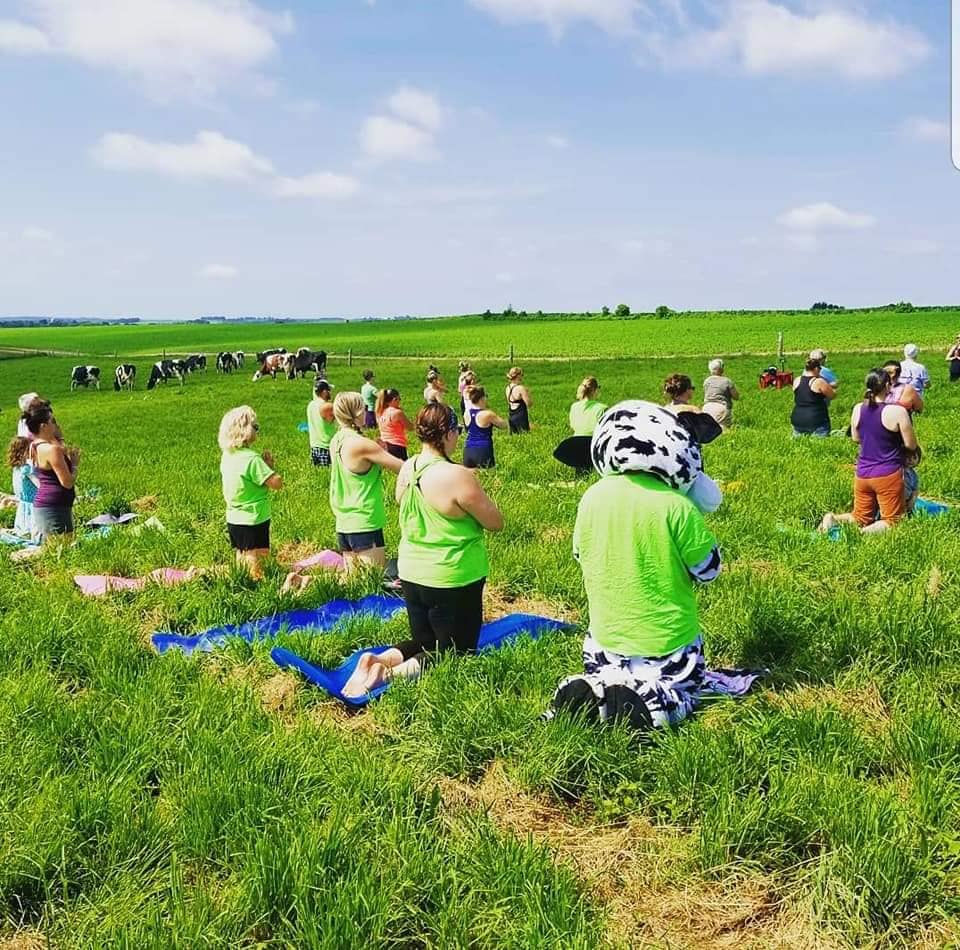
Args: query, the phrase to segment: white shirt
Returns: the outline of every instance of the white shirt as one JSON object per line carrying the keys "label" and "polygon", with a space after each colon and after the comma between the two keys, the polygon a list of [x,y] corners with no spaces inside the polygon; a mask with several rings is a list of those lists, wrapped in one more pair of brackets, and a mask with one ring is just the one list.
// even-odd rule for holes
{"label": "white shirt", "polygon": [[929,384],[930,380],[929,373],[924,365],[912,359],[904,359],[901,364],[901,370],[899,378],[899,382],[913,386],[913,387],[922,398],[925,389]]}

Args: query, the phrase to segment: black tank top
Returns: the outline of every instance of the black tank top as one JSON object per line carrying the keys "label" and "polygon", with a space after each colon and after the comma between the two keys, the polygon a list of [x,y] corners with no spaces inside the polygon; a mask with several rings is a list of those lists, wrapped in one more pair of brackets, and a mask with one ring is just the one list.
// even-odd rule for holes
{"label": "black tank top", "polygon": [[513,396],[516,386],[511,385],[508,395],[508,406],[509,412],[508,421],[511,434],[530,430],[529,422],[528,407],[522,399],[515,402]]}
{"label": "black tank top", "polygon": [[800,379],[794,391],[795,402],[791,418],[792,426],[799,432],[808,434],[820,429],[830,429],[828,401],[825,396],[814,391],[810,388],[813,377],[803,375]]}

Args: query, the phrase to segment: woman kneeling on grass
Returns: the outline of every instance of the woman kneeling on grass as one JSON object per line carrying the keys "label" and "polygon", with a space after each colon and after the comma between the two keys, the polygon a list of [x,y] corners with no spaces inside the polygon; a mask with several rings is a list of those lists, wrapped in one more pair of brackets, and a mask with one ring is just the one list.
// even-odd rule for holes
{"label": "woman kneeling on grass", "polygon": [[400,407],[401,396],[398,390],[391,388],[379,391],[376,406],[376,414],[381,440],[388,453],[402,461],[406,461],[408,456],[408,444],[407,433],[413,430],[413,425]]}
{"label": "woman kneeling on grass", "polygon": [[560,710],[582,714],[590,722],[622,720],[640,731],[663,727],[687,718],[697,704],[704,680],[705,662],[694,584],[711,582],[719,575],[721,563],[718,545],[689,493],[703,469],[700,445],[685,424],[697,425],[697,416],[684,412],[682,422],[666,409],[645,401],[628,401],[612,407],[602,418],[591,440],[591,459],[601,478],[586,491],[579,506],[574,531],[574,552],[582,571],[589,606],[589,630],[583,645],[584,672],[560,683],[547,719]]}
{"label": "woman kneeling on grass", "polygon": [[29,456],[37,489],[33,504],[33,534],[42,541],[53,535],[72,534],[74,529],[73,510],[75,499],[75,486],[80,457],[79,449],[66,447],[60,429],[49,403],[41,400],[33,400],[21,417],[32,440],[29,449]]}
{"label": "woman kneeling on grass", "polygon": [[487,398],[484,388],[474,384],[465,391],[466,400],[469,405],[464,418],[467,428],[467,434],[463,456],[464,467],[472,469],[481,468],[486,469],[495,467],[495,461],[493,441],[493,428],[508,429],[508,423],[487,407]]}
{"label": "woman kneeling on grass", "polygon": [[416,418],[416,430],[423,450],[404,465],[397,483],[396,495],[400,505],[399,573],[412,637],[380,655],[363,654],[343,693],[357,698],[392,678],[415,678],[420,674],[430,653],[452,649],[463,653],[475,652],[482,623],[482,593],[489,569],[483,537],[484,530],[497,532],[503,529],[503,517],[494,502],[486,495],[474,474],[450,461],[459,436],[444,406],[433,405],[422,408]]}
{"label": "woman kneeling on grass", "polygon": [[601,387],[596,377],[589,376],[584,378],[577,390],[576,400],[570,407],[568,417],[569,424],[575,436],[592,436],[595,429],[600,419],[608,407],[596,399]]}
{"label": "woman kneeling on grass", "polygon": [[864,533],[878,533],[886,530],[906,515],[910,491],[905,480],[905,459],[917,454],[918,444],[909,411],[901,405],[885,403],[891,388],[891,378],[883,368],[870,371],[866,378],[864,401],[854,407],[851,418],[851,436],[860,446],[854,482],[854,512],[837,515],[829,512],[821,522],[820,531],[827,532],[838,524],[857,524]]}
{"label": "woman kneeling on grass", "polygon": [[333,406],[334,416],[339,428],[330,443],[331,467],[329,501],[336,520],[336,531],[341,552],[348,572],[364,564],[383,568],[386,564],[384,530],[386,521],[382,475],[383,469],[398,473],[403,465],[402,461],[389,453],[377,442],[364,436],[361,431],[365,416],[365,399],[358,393],[345,392],[336,396]]}
{"label": "woman kneeling on grass", "polygon": [[222,455],[220,467],[228,533],[238,564],[246,569],[255,581],[263,577],[263,563],[270,555],[271,492],[283,488],[282,477],[274,472],[274,461],[271,453],[264,451],[262,455],[251,447],[258,437],[259,425],[255,411],[250,406],[241,406],[227,412],[220,423],[218,442]]}
{"label": "woman kneeling on grass", "polygon": [[314,382],[314,399],[307,405],[307,418],[311,457],[314,466],[329,467],[331,463],[329,447],[331,440],[337,429],[333,414],[333,405],[331,399],[331,384],[326,380],[318,377]]}

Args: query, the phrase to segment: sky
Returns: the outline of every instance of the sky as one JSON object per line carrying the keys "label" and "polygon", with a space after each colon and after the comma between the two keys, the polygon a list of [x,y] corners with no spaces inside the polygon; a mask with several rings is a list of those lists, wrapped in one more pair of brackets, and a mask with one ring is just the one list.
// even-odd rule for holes
{"label": "sky", "polygon": [[821,299],[844,305],[960,303],[960,174],[951,163],[950,0],[255,0],[0,0],[0,313],[188,318],[206,314],[313,316],[431,315],[516,309],[575,312],[626,303],[635,310],[804,308]]}

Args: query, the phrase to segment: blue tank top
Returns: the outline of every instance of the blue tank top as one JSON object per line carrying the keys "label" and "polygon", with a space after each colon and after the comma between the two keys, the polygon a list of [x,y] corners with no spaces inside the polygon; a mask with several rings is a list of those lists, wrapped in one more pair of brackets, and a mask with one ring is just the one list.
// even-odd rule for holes
{"label": "blue tank top", "polygon": [[466,446],[474,448],[488,447],[492,447],[493,441],[493,426],[483,427],[479,426],[477,422],[477,416],[482,410],[472,408],[468,410],[468,426],[467,431]]}

